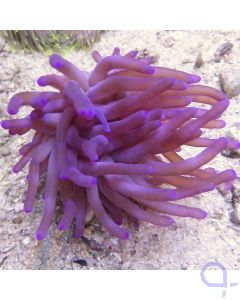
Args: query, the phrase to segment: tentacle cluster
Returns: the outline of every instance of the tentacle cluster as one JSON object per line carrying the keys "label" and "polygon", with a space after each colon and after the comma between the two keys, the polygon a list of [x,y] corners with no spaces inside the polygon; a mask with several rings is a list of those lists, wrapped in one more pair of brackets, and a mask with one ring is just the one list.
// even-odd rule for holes
{"label": "tentacle cluster", "polygon": [[[29,91],[16,94],[9,100],[8,111],[9,115],[15,115],[23,105],[32,106],[32,111],[26,118],[3,120],[2,127],[9,130],[10,135],[23,135],[31,129],[35,131],[32,141],[20,149],[21,160],[12,168],[15,173],[20,172],[29,162],[28,186],[23,210],[28,213],[32,211],[38,188],[40,178],[46,174],[46,183],[43,195],[44,209],[40,225],[37,231],[36,238],[40,240],[45,237],[53,219],[58,192],[63,205],[63,215],[59,226],[59,230],[66,230],[74,221],[76,237],[81,237],[84,231],[87,210],[90,206],[99,221],[112,235],[125,240],[129,237],[128,231],[121,227],[124,212],[136,221],[144,221],[160,226],[170,226],[174,221],[171,216],[177,216],[201,219],[207,216],[201,209],[178,204],[178,200],[212,190],[221,183],[229,184],[237,177],[233,170],[218,172],[212,168],[202,168],[225,148],[236,149],[240,144],[227,138],[211,139],[203,136],[202,128],[215,129],[225,127],[224,121],[219,119],[230,103],[223,93],[213,88],[197,84],[200,80],[199,76],[176,70],[152,66],[150,58],[136,59],[137,51],[133,51],[121,56],[119,48],[115,48],[111,56],[103,57],[95,50],[92,55],[97,64],[91,73],[83,71],[56,53],[51,55],[49,61],[51,66],[62,74],[53,74],[40,77],[37,82],[42,87],[51,86],[57,91]],[[203,147],[203,151],[194,157],[183,159],[180,147],[185,146]],[[192,106],[194,102],[203,104],[200,109]]]}

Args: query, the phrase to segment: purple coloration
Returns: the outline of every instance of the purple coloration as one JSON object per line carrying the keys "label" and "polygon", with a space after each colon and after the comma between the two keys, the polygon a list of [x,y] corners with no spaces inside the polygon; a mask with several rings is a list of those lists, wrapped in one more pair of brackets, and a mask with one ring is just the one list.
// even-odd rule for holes
{"label": "purple coloration", "polygon": [[153,74],[155,71],[154,67],[149,66],[147,70],[148,75],[149,74]]}
{"label": "purple coloration", "polygon": [[7,122],[5,120],[1,122],[1,124],[2,128],[7,129],[8,129],[7,124]]}
{"label": "purple coloration", "polygon": [[201,77],[197,75],[192,74],[190,77],[190,79],[189,83],[197,83],[201,81]]}
{"label": "purple coloration", "polygon": [[32,209],[28,208],[25,208],[24,210],[25,214],[26,212],[27,214],[32,212]]}
{"label": "purple coloration", "polygon": [[58,54],[52,54],[49,60],[50,64],[53,68],[60,69],[62,65],[61,60],[61,56]]}
{"label": "purple coloration", "polygon": [[37,84],[42,87],[46,86],[46,81],[44,77],[40,77],[39,79],[38,77]]}
{"label": "purple coloration", "polygon": [[[1,126],[9,131],[10,135],[22,135],[33,129],[35,134],[31,142],[21,147],[20,152],[21,158],[13,168],[13,172],[18,173],[29,163],[28,184],[24,206],[24,212],[30,213],[33,207],[41,177],[47,175],[43,194],[44,208],[41,223],[36,234],[36,239],[41,240],[46,236],[54,216],[57,195],[59,192],[63,208],[63,213],[58,229],[64,231],[69,229],[71,224],[75,223],[75,237],[80,238],[84,233],[87,211],[91,208],[101,225],[114,236],[124,240],[129,239],[129,232],[121,226],[125,212],[134,224],[144,221],[159,226],[170,226],[175,222],[171,216],[204,219],[208,214],[201,209],[180,204],[182,199],[213,190],[218,184],[225,184],[226,190],[230,188],[233,181],[238,177],[232,169],[219,172],[213,168],[206,168],[205,165],[212,161],[223,149],[233,150],[239,148],[240,143],[229,138],[211,139],[203,136],[203,129],[219,129],[225,126],[225,122],[219,119],[230,103],[223,93],[213,88],[197,84],[201,80],[200,76],[180,71],[151,65],[151,59],[147,57],[140,60],[136,59],[137,52],[133,50],[125,55],[120,54],[120,49],[115,47],[111,56],[104,57],[96,50],[92,54],[97,66],[89,73],[81,70],[58,54],[51,55],[49,59],[50,65],[62,74],[41,76],[37,81],[40,86],[51,86],[57,91],[18,93],[9,100],[8,113],[14,116],[23,104],[32,107],[32,112],[23,119],[2,120]],[[201,152],[194,157],[183,159],[181,152],[184,147],[202,147]],[[201,108],[187,107],[195,102],[202,104]]]}

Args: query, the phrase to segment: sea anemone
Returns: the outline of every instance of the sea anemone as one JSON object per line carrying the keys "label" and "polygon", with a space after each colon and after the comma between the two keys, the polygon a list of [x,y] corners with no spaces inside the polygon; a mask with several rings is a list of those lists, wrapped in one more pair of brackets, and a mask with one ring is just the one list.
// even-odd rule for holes
{"label": "sea anemone", "polygon": [[[226,137],[214,139],[202,136],[205,129],[221,128],[225,126],[224,121],[219,118],[229,105],[229,101],[222,92],[210,87],[197,84],[200,80],[199,76],[176,70],[153,66],[149,56],[138,60],[136,51],[132,51],[122,56],[119,48],[115,48],[111,56],[103,57],[96,50],[91,54],[97,65],[90,74],[80,69],[58,54],[52,54],[49,59],[50,65],[63,75],[54,74],[42,76],[36,81],[40,87],[50,86],[57,91],[27,91],[18,93],[11,98],[8,105],[8,114],[15,115],[24,104],[33,108],[30,114],[23,118],[2,121],[2,127],[9,130],[10,135],[22,135],[32,129],[34,133],[32,141],[23,146],[20,150],[21,158],[13,168],[13,172],[18,173],[29,163],[28,184],[23,210],[28,214],[32,211],[36,197],[41,176],[46,175],[45,188],[42,195],[44,203],[43,215],[35,237],[40,240],[45,237],[53,219],[56,206],[56,200],[59,193],[63,209],[63,213],[59,226],[62,231],[68,229],[73,222],[75,226],[75,237],[79,238],[83,235],[86,219],[86,212],[90,208],[102,226],[118,239],[129,239],[129,232],[121,226],[124,214],[129,215],[134,222],[143,221],[159,226],[171,226],[174,222],[172,216],[186,217],[202,219],[208,215],[202,209],[179,204],[179,200],[212,190],[219,184],[229,184],[236,179],[236,173],[231,169],[219,172],[212,168],[202,168],[224,149],[235,149],[240,146],[238,142]],[[189,147],[204,147],[202,151],[194,157],[184,159],[181,155],[181,151],[185,145]],[[197,107],[193,107],[192,103],[197,103]]]}

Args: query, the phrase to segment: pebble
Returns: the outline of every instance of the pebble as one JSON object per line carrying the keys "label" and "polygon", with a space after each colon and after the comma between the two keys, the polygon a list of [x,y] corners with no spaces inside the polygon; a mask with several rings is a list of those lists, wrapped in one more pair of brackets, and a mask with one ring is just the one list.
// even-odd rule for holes
{"label": "pebble", "polygon": [[25,237],[22,242],[24,245],[28,245],[30,242],[30,238],[29,237]]}
{"label": "pebble", "polygon": [[234,183],[233,190],[232,200],[233,206],[233,211],[231,217],[231,221],[236,224],[239,225],[240,223],[240,184],[238,181]]}
{"label": "pebble", "polygon": [[3,156],[6,156],[10,154],[10,150],[7,145],[3,145],[5,146],[1,146],[0,154]]}
{"label": "pebble", "polygon": [[24,206],[24,204],[22,203],[19,203],[15,204],[14,209],[16,213],[17,211],[17,213],[22,211]]}
{"label": "pebble", "polygon": [[202,54],[200,51],[197,55],[196,60],[194,64],[194,68],[200,68],[204,63],[202,56]]}
{"label": "pebble", "polygon": [[15,217],[12,222],[14,224],[21,224],[22,222],[22,218],[20,217]]}
{"label": "pebble", "polygon": [[233,47],[233,44],[229,42],[225,42],[227,43],[223,43],[216,51],[214,57],[214,61],[216,62],[220,62],[223,56],[228,55],[231,51]]}
{"label": "pebble", "polygon": [[87,261],[84,259],[76,258],[78,259],[74,259],[73,262],[74,263],[79,264],[81,266],[87,266]]}
{"label": "pebble", "polygon": [[225,67],[221,72],[219,76],[220,84],[222,88],[222,90],[226,93],[229,98],[232,98],[240,94],[240,68],[235,67],[231,66],[227,66],[229,67]]}

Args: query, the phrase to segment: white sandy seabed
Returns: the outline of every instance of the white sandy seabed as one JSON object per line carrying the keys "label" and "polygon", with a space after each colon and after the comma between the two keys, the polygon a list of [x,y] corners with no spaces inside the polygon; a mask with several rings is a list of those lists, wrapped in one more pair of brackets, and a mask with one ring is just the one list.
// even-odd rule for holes
{"label": "white sandy seabed", "polygon": [[[176,218],[176,225],[169,228],[161,228],[148,224],[142,223],[139,229],[134,229],[130,224],[131,237],[130,241],[120,241],[110,236],[94,218],[87,226],[84,236],[81,240],[72,239],[72,230],[62,234],[57,228],[60,217],[56,217],[45,240],[39,242],[35,240],[35,232],[41,217],[42,201],[38,200],[32,215],[25,215],[22,210],[26,184],[25,177],[28,169],[17,175],[11,173],[11,168],[19,158],[18,149],[30,139],[29,135],[21,137],[10,137],[4,130],[0,130],[0,225],[0,269],[7,269],[185,269],[199,269],[208,262],[216,261],[230,269],[240,269],[240,191],[239,180],[235,181],[233,189],[225,195],[217,189],[211,192],[195,197],[186,199],[182,203],[203,208],[208,212],[208,217],[204,220],[193,220],[189,218]],[[224,88],[231,98],[231,106],[223,116],[227,123],[227,128],[214,131],[211,136],[228,135],[240,140],[240,110],[239,106],[240,96],[240,32],[236,31],[113,31],[103,33],[100,41],[94,44],[94,48],[98,50],[104,55],[108,55],[116,45],[124,52],[135,49],[154,56],[156,65],[175,68],[200,75],[203,79],[203,83],[218,88]],[[5,42],[1,38],[0,43],[0,120],[7,118],[6,108],[9,97],[19,91],[37,89],[36,80],[40,75],[47,74],[52,71],[48,65],[47,57],[38,53],[27,54],[20,51],[14,53],[10,52]],[[239,173],[239,152],[221,154],[210,164],[220,170],[234,168]],[[88,51],[69,52],[65,57],[85,69],[90,70],[95,66]],[[27,111],[23,109],[20,113],[24,116]]]}

